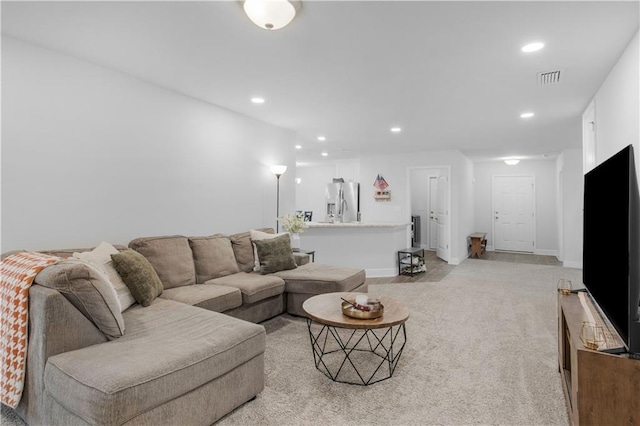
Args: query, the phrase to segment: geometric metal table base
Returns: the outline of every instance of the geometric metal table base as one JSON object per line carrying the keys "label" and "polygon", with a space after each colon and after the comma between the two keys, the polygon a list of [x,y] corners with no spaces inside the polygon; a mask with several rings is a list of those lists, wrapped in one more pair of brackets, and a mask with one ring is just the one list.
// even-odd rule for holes
{"label": "geometric metal table base", "polygon": [[396,326],[372,329],[356,329],[336,327],[318,323],[307,318],[308,330],[316,368],[332,380],[338,382],[366,386],[392,377],[406,342],[406,332],[404,322]]}

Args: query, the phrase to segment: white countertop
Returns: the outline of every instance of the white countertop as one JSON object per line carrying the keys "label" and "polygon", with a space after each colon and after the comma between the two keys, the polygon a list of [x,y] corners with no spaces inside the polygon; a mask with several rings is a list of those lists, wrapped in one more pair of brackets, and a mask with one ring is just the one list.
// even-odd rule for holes
{"label": "white countertop", "polygon": [[321,222],[308,222],[307,224],[309,228],[393,228],[406,227],[412,224],[409,222],[404,223],[364,222],[338,223]]}

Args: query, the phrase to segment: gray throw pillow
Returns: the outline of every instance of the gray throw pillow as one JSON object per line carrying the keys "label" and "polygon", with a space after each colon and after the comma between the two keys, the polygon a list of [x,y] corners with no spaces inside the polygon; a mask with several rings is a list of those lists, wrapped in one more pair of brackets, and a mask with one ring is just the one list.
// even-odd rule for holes
{"label": "gray throw pillow", "polygon": [[149,306],[155,298],[162,294],[163,290],[163,285],[153,267],[146,258],[131,248],[119,253],[111,255],[114,267],[131,292],[135,300],[144,307]]}
{"label": "gray throw pillow", "polygon": [[295,259],[292,251],[289,233],[270,239],[252,241],[256,247],[260,263],[260,270],[261,274],[267,274],[285,270],[296,269]]}
{"label": "gray throw pillow", "polygon": [[87,318],[110,339],[114,339],[124,335],[125,327],[116,293],[107,276],[96,267],[84,261],[75,259],[62,261],[44,268],[34,279],[37,284],[56,290],[64,296]]}

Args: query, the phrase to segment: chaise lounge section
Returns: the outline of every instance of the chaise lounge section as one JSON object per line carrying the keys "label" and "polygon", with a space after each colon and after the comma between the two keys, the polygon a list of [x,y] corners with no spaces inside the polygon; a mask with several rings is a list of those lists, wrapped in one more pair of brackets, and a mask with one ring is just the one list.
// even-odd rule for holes
{"label": "chaise lounge section", "polygon": [[[107,335],[102,320],[109,315],[109,308],[98,317],[87,312],[86,306],[79,306],[77,296],[67,288],[95,282],[98,278],[69,272],[71,261],[50,266],[39,274],[30,290],[30,324],[25,389],[17,411],[29,424],[100,425],[167,424],[211,424],[260,393],[264,387],[264,356],[266,333],[260,322],[286,312],[303,316],[302,303],[314,294],[337,291],[367,291],[364,270],[307,263],[298,267],[266,274],[252,271],[257,266],[249,232],[228,236],[217,234],[205,237],[167,236],[138,238],[131,241],[128,247],[116,246],[117,251],[136,250],[152,267],[162,284],[162,293],[146,307],[136,303],[121,312],[124,331],[122,336]],[[91,253],[86,250],[57,250],[47,252],[68,259],[78,252]],[[271,228],[261,232],[274,233]]]}

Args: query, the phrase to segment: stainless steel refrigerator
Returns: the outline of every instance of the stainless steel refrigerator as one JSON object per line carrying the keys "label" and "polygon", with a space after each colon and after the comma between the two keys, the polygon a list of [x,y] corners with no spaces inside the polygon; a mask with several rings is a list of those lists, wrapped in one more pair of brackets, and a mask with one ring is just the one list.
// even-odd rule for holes
{"label": "stainless steel refrigerator", "polygon": [[342,179],[334,179],[334,183],[327,184],[325,193],[326,207],[325,221],[330,222],[336,222],[347,223],[360,221],[360,199],[359,195],[360,185],[356,182],[338,182]]}

